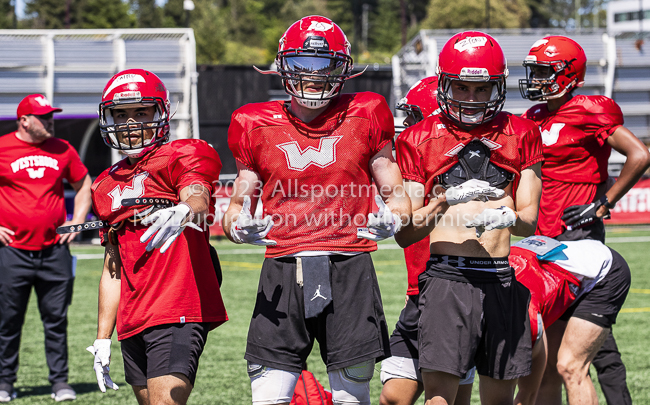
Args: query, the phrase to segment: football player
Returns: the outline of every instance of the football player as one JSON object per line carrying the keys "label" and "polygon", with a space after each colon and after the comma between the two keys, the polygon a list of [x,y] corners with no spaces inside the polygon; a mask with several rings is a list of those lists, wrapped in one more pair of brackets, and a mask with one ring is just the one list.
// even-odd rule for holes
{"label": "football player", "polygon": [[[406,296],[406,304],[400,315],[399,319],[390,338],[391,357],[382,362],[381,371],[381,378],[383,386],[380,398],[380,405],[411,405],[419,398],[423,391],[422,380],[418,365],[417,329],[419,316],[418,307],[418,276],[425,270],[429,255],[429,240],[426,238],[405,248],[404,253],[408,276],[408,286]],[[396,109],[406,112],[404,123],[405,128],[414,125],[433,114],[439,112],[436,98],[438,83],[438,76],[431,76],[423,79],[414,84],[403,99],[396,105]],[[455,404],[469,404],[474,373],[472,368],[461,381]]]}
{"label": "football player", "polygon": [[[111,224],[109,229],[99,233],[106,253],[99,289],[99,309],[97,339],[88,350],[95,356],[94,367],[101,392],[118,388],[109,375],[111,336],[116,326],[124,361],[126,383],[131,385],[139,404],[168,403],[185,404],[193,388],[199,361],[209,331],[227,320],[209,248],[208,232],[200,228],[214,203],[211,198],[213,184],[218,180],[221,163],[216,151],[204,141],[191,139],[168,142],[170,125],[170,107],[169,94],[163,82],[153,73],[142,69],[128,69],[117,74],[106,84],[99,107],[101,135],[108,146],[127,156],[97,177],[92,187],[93,204],[100,219]],[[151,197],[169,200],[176,205],[158,210],[151,206],[125,207],[123,198]]]}
{"label": "football player", "polygon": [[[539,403],[537,392],[543,377],[547,360],[547,341],[544,330],[552,325],[567,312],[581,312],[594,297],[605,298],[610,304],[606,316],[614,322],[625,301],[631,282],[629,267],[623,258],[615,251],[609,248],[599,241],[589,239],[562,242],[543,236],[533,236],[518,242],[512,247],[509,259],[511,265],[515,270],[517,279],[529,289],[531,293],[529,312],[533,342],[532,373],[528,376],[520,378],[518,384],[519,389],[515,403],[525,405]],[[578,340],[579,335],[571,337]]]}
{"label": "football player", "polygon": [[[418,335],[419,364],[427,402],[454,404],[460,378],[475,366],[480,376],[481,399],[484,404],[512,402],[517,379],[531,373],[531,338],[527,307],[530,292],[517,281],[508,262],[510,235],[530,236],[535,231],[541,186],[540,167],[543,160],[539,129],[531,122],[501,111],[505,100],[505,81],[508,73],[504,54],[496,40],[487,34],[469,31],[454,35],[442,48],[439,58],[437,97],[441,112],[404,131],[396,141],[397,158],[413,208],[413,219],[395,237],[403,248],[424,238],[429,238],[431,255],[426,269],[419,277],[419,305],[420,315]],[[424,195],[433,195],[425,206]]]}
{"label": "football player", "polygon": [[[584,84],[587,59],[584,50],[577,42],[562,36],[548,36],[534,43],[523,63],[527,73],[519,84],[522,96],[531,100],[546,102],[532,107],[523,115],[539,125],[542,132],[543,150],[545,161],[542,172],[543,190],[536,233],[562,241],[592,239],[604,242],[605,234],[603,219],[609,217],[609,211],[650,166],[650,152],[623,124],[623,115],[618,105],[612,100],[603,96],[574,95],[574,91]],[[549,338],[549,362],[539,398],[546,404],[559,404],[561,400],[561,382],[565,382],[570,403],[582,397],[596,402],[595,390],[586,372],[593,358],[609,404],[632,403],[625,382],[625,370],[611,332],[612,321],[604,314],[609,312],[609,302],[593,302],[591,307],[584,305],[585,312],[575,311],[569,321],[569,313],[547,331]],[[612,147],[627,157],[619,178],[607,188],[608,173],[607,166]],[[597,350],[604,342],[607,349],[594,359]],[[556,360],[560,361],[561,375],[557,373]],[[563,357],[555,359],[559,349]],[[577,333],[581,339],[574,339]]]}
{"label": "football player", "polygon": [[[327,366],[334,404],[370,404],[369,383],[374,371],[374,364],[389,354],[387,330],[375,273],[369,252],[376,250],[376,241],[391,237],[410,216],[410,202],[404,192],[399,169],[392,156],[391,141],[394,135],[393,116],[384,98],[374,93],[340,94],[345,81],[353,77],[349,43],[343,31],[330,19],[310,15],[292,24],[281,38],[276,59],[277,71],[263,72],[280,75],[290,101],[275,101],[246,105],[233,113],[228,138],[229,146],[237,160],[238,173],[231,202],[224,219],[224,231],[233,242],[267,245],[255,308],[248,333],[246,354],[254,404],[289,403],[302,368],[315,340],[319,341],[322,357]],[[371,184],[373,180],[380,193],[374,198],[380,212],[373,214]],[[252,216],[260,198],[263,205],[264,218],[256,219]]]}

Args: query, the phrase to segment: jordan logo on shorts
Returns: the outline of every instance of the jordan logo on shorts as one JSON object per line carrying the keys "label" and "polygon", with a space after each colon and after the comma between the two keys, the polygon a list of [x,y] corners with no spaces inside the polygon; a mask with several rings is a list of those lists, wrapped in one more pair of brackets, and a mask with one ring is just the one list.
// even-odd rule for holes
{"label": "jordan logo on shorts", "polygon": [[328,299],[320,293],[320,291],[321,285],[318,285],[318,287],[314,295],[310,301],[312,301],[317,298],[319,297],[323,299]]}

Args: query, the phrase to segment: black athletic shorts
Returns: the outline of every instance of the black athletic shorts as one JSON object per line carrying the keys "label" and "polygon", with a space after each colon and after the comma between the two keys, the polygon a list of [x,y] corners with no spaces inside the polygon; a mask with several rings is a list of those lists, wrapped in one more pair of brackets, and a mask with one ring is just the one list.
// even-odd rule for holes
{"label": "black athletic shorts", "polygon": [[126,382],[133,386],[146,386],[148,379],[176,373],[180,373],[186,376],[192,385],[194,385],[200,357],[204,348],[211,323],[186,323],[184,324],[164,324],[148,328],[136,335],[121,341],[121,347],[124,363]]}
{"label": "black athletic shorts", "polygon": [[580,296],[570,308],[559,318],[567,322],[571,317],[575,317],[586,320],[604,328],[609,328],[616,323],[616,319],[626,299],[631,283],[631,276],[629,267],[627,263],[619,253],[612,249],[610,249],[613,258],[611,267],[609,271],[601,281],[596,284],[592,290]]}
{"label": "black athletic shorts", "polygon": [[394,330],[390,338],[390,347],[391,355],[394,356],[415,359],[419,359],[418,350],[418,333],[419,311],[418,307],[419,303],[419,295],[410,295],[401,313]]}
{"label": "black athletic shorts", "polygon": [[315,339],[319,341],[321,356],[329,371],[336,370],[372,359],[379,361],[390,356],[387,327],[383,311],[380,293],[370,253],[362,253],[354,256],[330,255],[330,270],[332,301],[317,317],[305,319],[303,291],[296,281],[296,258],[290,257],[265,259],[262,267],[256,303],[249,329],[245,359],[252,363],[287,371],[300,373],[312,348]]}
{"label": "black athletic shorts", "polygon": [[513,269],[509,267],[507,258],[478,258],[432,255],[427,265],[427,270],[419,276],[420,299],[419,304],[420,313],[418,341],[419,345],[419,364],[421,370],[432,370],[444,372],[461,377],[475,365],[479,374],[501,380],[511,380],[530,374],[532,349],[528,307],[530,296],[528,289],[516,280]]}

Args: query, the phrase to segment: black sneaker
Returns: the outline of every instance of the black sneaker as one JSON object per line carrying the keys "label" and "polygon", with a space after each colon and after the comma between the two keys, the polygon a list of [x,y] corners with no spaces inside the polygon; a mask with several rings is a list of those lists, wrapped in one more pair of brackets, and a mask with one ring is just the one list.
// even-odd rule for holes
{"label": "black sneaker", "polygon": [[51,397],[57,402],[67,401],[71,401],[76,399],[76,394],[74,390],[71,386],[64,382],[62,382],[53,384]]}
{"label": "black sneaker", "polygon": [[17,394],[15,390],[14,391],[13,386],[12,384],[4,383],[0,383],[0,402],[9,402],[16,398]]}

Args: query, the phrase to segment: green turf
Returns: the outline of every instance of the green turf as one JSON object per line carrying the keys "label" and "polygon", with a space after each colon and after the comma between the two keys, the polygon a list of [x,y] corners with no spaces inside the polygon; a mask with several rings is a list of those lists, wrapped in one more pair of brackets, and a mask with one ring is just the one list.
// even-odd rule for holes
{"label": "green turf", "polygon": [[[207,345],[201,361],[195,389],[190,398],[191,404],[250,404],[250,387],[243,358],[248,324],[253,308],[263,250],[249,246],[238,246],[225,241],[216,243],[224,270],[224,284],[223,295],[230,319],[227,323],[210,333]],[[97,387],[92,366],[92,356],[84,349],[93,343],[96,331],[97,289],[102,262],[100,258],[79,260],[73,302],[69,312],[70,383],[78,393],[78,404],[136,404],[131,388],[124,381],[123,366],[118,343],[114,338],[111,376],[120,387],[120,391],[101,394]],[[624,309],[647,308],[644,312],[620,314],[614,331],[628,371],[628,383],[635,404],[650,404],[650,350],[647,345],[650,331],[650,243],[644,241],[632,243],[614,243],[610,245],[627,259],[633,274],[632,287],[636,292],[630,292]],[[19,396],[15,404],[51,404],[43,344],[43,332],[35,300],[32,296],[25,323],[20,355],[20,369],[16,386]],[[382,249],[373,254],[383,299],[387,322],[391,330],[403,306],[406,287],[406,274],[402,251],[395,249]],[[648,237],[650,233],[647,229],[629,228],[609,229],[608,237],[613,243],[617,237]],[[326,373],[316,347],[307,365],[328,388]],[[373,404],[377,404],[381,388],[378,371],[370,384]],[[73,247],[74,254],[98,254],[102,252],[101,247]],[[394,246],[393,242],[383,242],[384,246]],[[474,403],[478,403],[478,395],[474,395]]]}

